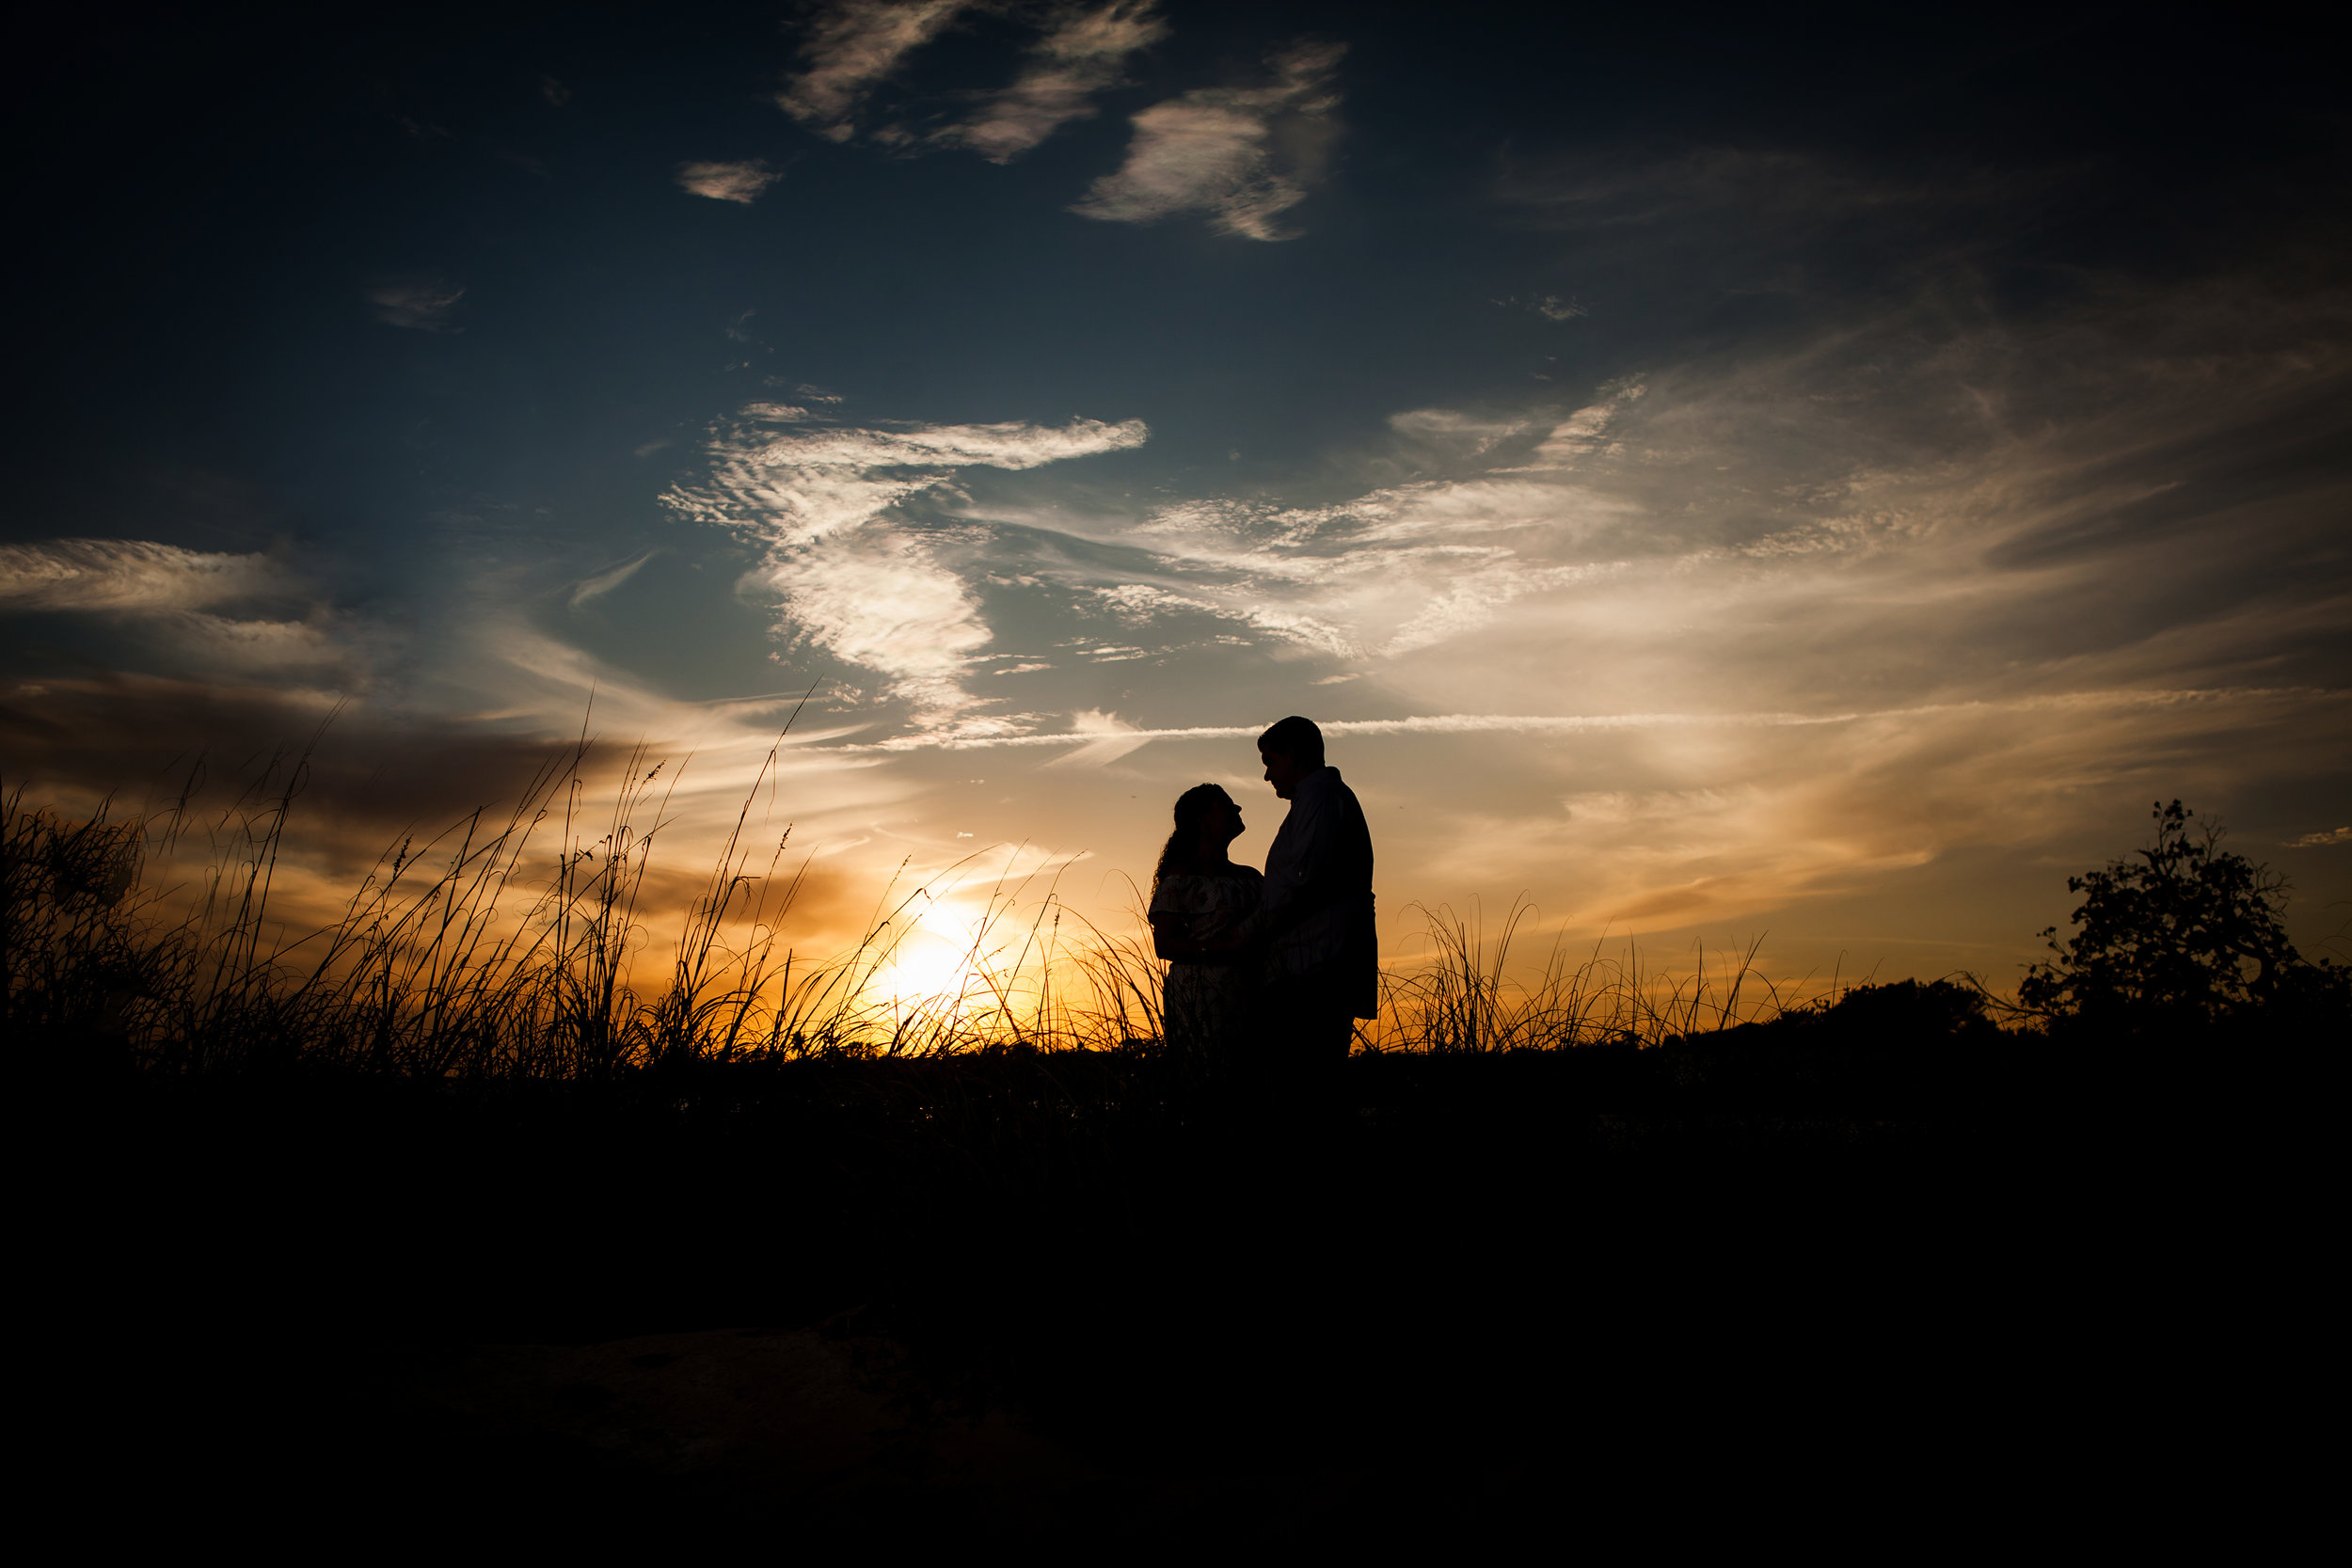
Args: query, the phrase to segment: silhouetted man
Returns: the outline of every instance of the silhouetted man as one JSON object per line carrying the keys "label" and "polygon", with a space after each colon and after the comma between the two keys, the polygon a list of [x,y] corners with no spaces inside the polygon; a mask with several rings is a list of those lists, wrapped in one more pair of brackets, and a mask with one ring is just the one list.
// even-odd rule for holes
{"label": "silhouetted man", "polygon": [[1261,907],[1240,928],[1244,940],[1263,943],[1264,958],[1263,1045],[1277,1068],[1307,1072],[1348,1055],[1355,1019],[1376,1016],[1376,944],[1372,880],[1375,857],[1360,803],[1336,769],[1325,764],[1322,733],[1310,720],[1294,716],[1279,721],[1258,738],[1265,778],[1291,806],[1267,854]]}

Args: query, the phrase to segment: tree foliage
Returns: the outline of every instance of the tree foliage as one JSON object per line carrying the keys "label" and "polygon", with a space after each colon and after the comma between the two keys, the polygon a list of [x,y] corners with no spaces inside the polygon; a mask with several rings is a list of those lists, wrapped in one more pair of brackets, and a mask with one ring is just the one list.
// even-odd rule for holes
{"label": "tree foliage", "polygon": [[2155,806],[2156,840],[2130,859],[2068,879],[2068,890],[2086,895],[2070,918],[2078,930],[2061,945],[2055,927],[2042,931],[2055,960],[2031,966],[2019,992],[2024,1006],[2046,1016],[2111,1023],[2212,1022],[2284,1002],[2302,1004],[2342,997],[2347,973],[2338,965],[2304,961],[2289,941],[2280,918],[2288,889],[2284,878],[2219,846],[2224,833],[2217,824],[2190,825],[2194,814],[2176,801]]}

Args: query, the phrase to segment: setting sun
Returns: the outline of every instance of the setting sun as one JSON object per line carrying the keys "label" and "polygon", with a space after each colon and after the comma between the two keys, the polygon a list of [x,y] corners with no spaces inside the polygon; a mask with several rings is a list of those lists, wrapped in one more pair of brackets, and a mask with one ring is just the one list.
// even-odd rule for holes
{"label": "setting sun", "polygon": [[975,974],[970,940],[920,924],[905,934],[873,973],[865,989],[869,997],[905,1008],[959,1005],[969,990]]}

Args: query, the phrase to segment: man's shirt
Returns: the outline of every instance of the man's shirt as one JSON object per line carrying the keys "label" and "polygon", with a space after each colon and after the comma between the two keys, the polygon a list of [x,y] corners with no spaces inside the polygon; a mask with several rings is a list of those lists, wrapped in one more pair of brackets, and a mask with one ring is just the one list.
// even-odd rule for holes
{"label": "man's shirt", "polygon": [[1296,974],[1337,962],[1369,994],[1376,966],[1372,881],[1374,858],[1367,823],[1358,800],[1337,769],[1327,766],[1311,772],[1295,786],[1290,807],[1267,854],[1263,900],[1246,933],[1268,939],[1266,968],[1271,976]]}

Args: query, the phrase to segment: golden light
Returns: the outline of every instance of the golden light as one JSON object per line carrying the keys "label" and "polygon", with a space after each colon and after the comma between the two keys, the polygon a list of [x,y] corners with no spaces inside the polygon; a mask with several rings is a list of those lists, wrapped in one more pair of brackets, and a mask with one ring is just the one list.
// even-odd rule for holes
{"label": "golden light", "polygon": [[920,918],[896,943],[887,958],[876,968],[864,990],[875,1001],[911,1007],[960,999],[968,988],[974,971],[971,937],[934,912]]}

